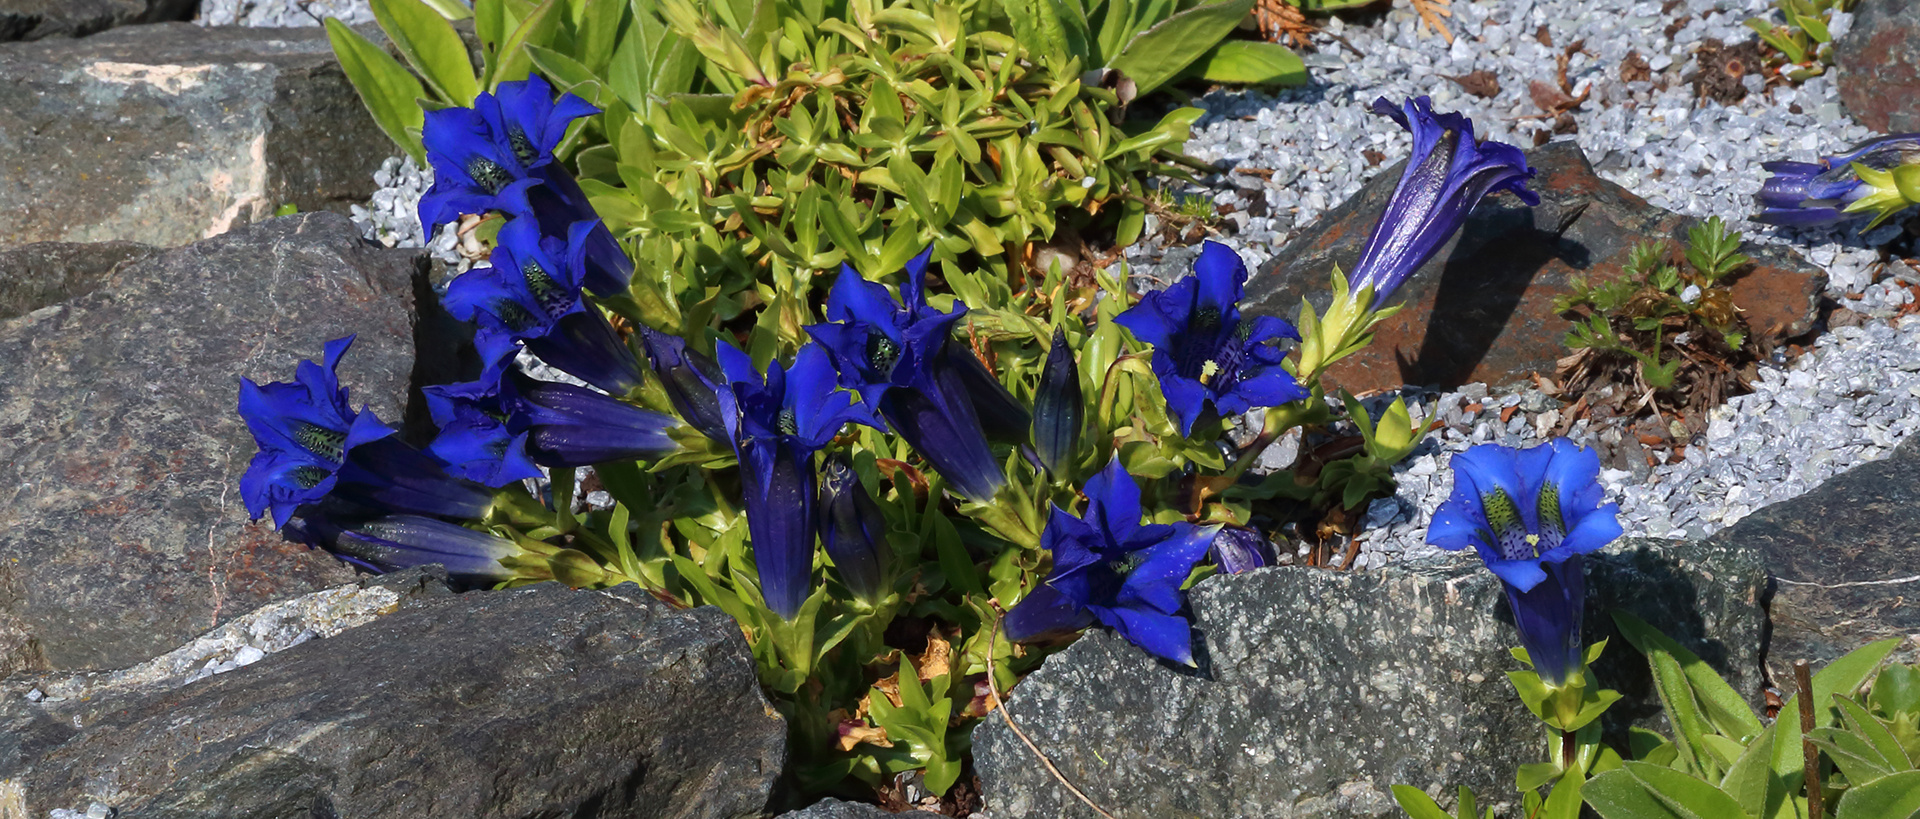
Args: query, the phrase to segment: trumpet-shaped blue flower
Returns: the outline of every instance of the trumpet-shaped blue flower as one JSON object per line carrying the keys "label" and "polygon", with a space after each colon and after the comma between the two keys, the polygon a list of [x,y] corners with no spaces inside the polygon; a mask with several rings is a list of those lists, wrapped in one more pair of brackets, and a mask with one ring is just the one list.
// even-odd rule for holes
{"label": "trumpet-shaped blue flower", "polygon": [[394,431],[368,410],[353,411],[334,371],[354,338],[350,336],[327,343],[323,365],[303,361],[297,369],[295,382],[260,385],[243,378],[238,409],[260,448],[240,482],[243,499],[255,519],[270,512],[277,529],[301,508],[330,497],[368,509],[478,518],[491,506],[491,494],[480,486],[448,476],[438,462],[393,437]]}
{"label": "trumpet-shaped blue flower", "polygon": [[1139,489],[1116,457],[1101,473],[1088,480],[1084,490],[1089,502],[1084,516],[1076,518],[1055,506],[1042,536],[1042,547],[1052,551],[1054,566],[1043,585],[1051,591],[1034,590],[1010,611],[1005,622],[1010,639],[1029,641],[1056,634],[1084,623],[1088,614],[1155,656],[1192,666],[1190,624],[1177,614],[1183,603],[1181,587],[1194,565],[1206,555],[1219,526],[1199,527],[1189,523],[1143,524]]}
{"label": "trumpet-shaped blue flower", "polygon": [[670,416],[637,407],[584,387],[561,383],[537,382],[521,390],[509,426],[527,430],[527,447],[535,462],[548,467],[577,467],[618,460],[657,459],[680,449],[668,431],[680,422]]}
{"label": "trumpet-shaped blue flower", "polygon": [[868,410],[855,402],[853,394],[839,391],[826,352],[817,345],[803,346],[790,369],[772,361],[763,377],[745,353],[724,342],[717,349],[720,367],[728,382],[738,412],[727,423],[739,464],[745,508],[763,597],[769,609],[784,618],[793,619],[810,593],[812,560],[817,523],[815,504],[818,493],[814,456],[847,422],[879,426]]}
{"label": "trumpet-shaped blue flower", "polygon": [[500,563],[501,559],[519,555],[524,551],[512,540],[435,519],[412,515],[391,515],[344,528],[337,528],[327,521],[308,521],[326,549],[345,560],[381,573],[434,564],[443,565],[451,578],[469,583],[488,584],[513,578],[515,574]]}
{"label": "trumpet-shaped blue flower", "polygon": [[889,526],[883,513],[861,482],[859,476],[843,456],[836,456],[826,461],[820,506],[820,537],[842,580],[856,597],[870,604],[878,602],[886,593]]}
{"label": "trumpet-shaped blue flower", "polygon": [[1389,204],[1367,240],[1350,278],[1355,295],[1365,286],[1373,287],[1372,309],[1380,309],[1405,280],[1434,256],[1462,226],[1473,207],[1486,195],[1502,188],[1513,192],[1528,205],[1538,205],[1538,197],[1525,186],[1534,173],[1517,147],[1497,142],[1476,142],[1471,120],[1454,113],[1433,113],[1428,97],[1421,96],[1396,107],[1382,97],[1373,103],[1373,112],[1390,117],[1413,134],[1413,151]]}
{"label": "trumpet-shaped blue flower", "polygon": [[727,419],[733,415],[731,391],[720,387],[725,380],[716,363],[702,354],[688,349],[684,339],[642,326],[640,332],[649,362],[675,408],[686,422],[712,440],[732,445]]}
{"label": "trumpet-shaped blue flower", "polygon": [[1758,222],[1791,227],[1816,227],[1838,224],[1863,211],[1879,211],[1876,223],[1906,205],[1904,197],[1889,203],[1893,208],[1877,207],[1872,200],[1877,188],[1861,175],[1860,167],[1865,167],[1870,172],[1889,172],[1904,166],[1920,165],[1920,134],[1900,134],[1868,141],[1841,155],[1825,157],[1814,163],[1783,161],[1762,163],[1770,175],[1754,199],[1763,210],[1752,218]]}
{"label": "trumpet-shaped blue flower", "polygon": [[[806,329],[831,358],[840,384],[859,393],[864,403],[884,416],[891,426],[965,498],[987,502],[1005,483],[1005,475],[988,444],[978,408],[983,402],[1002,417],[1006,406],[1018,406],[998,381],[969,371],[969,362],[948,353],[951,328],[966,312],[965,304],[956,304],[952,312],[944,313],[926,303],[923,279],[932,248],[907,263],[897,302],[882,285],[867,281],[850,267],[843,267],[829,294],[825,313],[833,323],[812,325]],[[1007,419],[1024,431],[1026,418]]]}
{"label": "trumpet-shaped blue flower", "polygon": [[1222,418],[1253,409],[1276,406],[1306,397],[1307,393],[1281,365],[1286,355],[1275,343],[1281,339],[1300,340],[1292,325],[1278,317],[1260,316],[1244,321],[1237,304],[1243,295],[1247,269],[1237,253],[1221,243],[1206,242],[1190,276],[1163,290],[1144,295],[1140,302],[1117,317],[1116,322],[1153,347],[1151,366],[1158,377],[1169,408],[1180,420],[1182,433],[1188,435],[1210,406]]}
{"label": "trumpet-shaped blue flower", "polygon": [[547,81],[535,75],[527,80],[500,84],[497,94],[480,93],[471,108],[449,108],[426,112],[422,139],[436,179],[419,204],[420,219],[429,230],[465,215],[494,211],[530,216],[548,236],[564,236],[577,221],[594,223],[582,244],[586,255],[587,287],[608,296],[625,291],[632,265],[598,217],[576,181],[552,155],[573,120],[599,113],[598,109],[573,94],[562,95],[556,103]]}
{"label": "trumpet-shaped blue flower", "polygon": [[1556,688],[1579,675],[1584,663],[1581,631],[1584,600],[1583,555],[1601,548],[1621,535],[1617,504],[1601,504],[1602,491],[1597,482],[1599,456],[1562,438],[1523,451],[1485,443],[1453,457],[1454,485],[1450,498],[1435,511],[1427,536],[1428,544],[1455,551],[1471,545],[1504,586],[1523,644],[1543,681]]}
{"label": "trumpet-shaped blue flower", "polygon": [[503,377],[483,378],[479,381],[424,387],[423,392],[438,433],[428,448],[434,456],[447,464],[453,474],[492,487],[501,487],[524,479],[541,477],[542,473],[527,450],[527,429],[514,429],[510,419],[520,397],[512,379]]}
{"label": "trumpet-shaped blue flower", "polygon": [[1040,461],[1051,475],[1059,475],[1070,462],[1077,448],[1083,424],[1084,402],[1077,364],[1072,350],[1068,347],[1063,328],[1056,328],[1034,398],[1033,425],[1035,451]]}

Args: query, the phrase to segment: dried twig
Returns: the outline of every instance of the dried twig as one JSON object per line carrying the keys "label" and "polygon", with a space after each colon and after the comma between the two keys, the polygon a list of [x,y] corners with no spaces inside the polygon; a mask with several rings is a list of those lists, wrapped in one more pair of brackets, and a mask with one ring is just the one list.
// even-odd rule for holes
{"label": "dried twig", "polygon": [[1013,721],[999,694],[993,657],[1004,614],[996,600],[993,604],[996,615],[994,630],[990,635],[989,648],[986,653],[988,694],[993,699],[994,710],[1001,714],[1006,724],[1036,757],[1060,784],[1104,819],[1115,819],[1113,815],[1103,809],[1069,781],[1037,746]]}
{"label": "dried twig", "polygon": [[1411,6],[1427,26],[1442,36],[1450,46],[1454,40],[1454,36],[1440,19],[1452,17],[1451,0],[1408,0]]}

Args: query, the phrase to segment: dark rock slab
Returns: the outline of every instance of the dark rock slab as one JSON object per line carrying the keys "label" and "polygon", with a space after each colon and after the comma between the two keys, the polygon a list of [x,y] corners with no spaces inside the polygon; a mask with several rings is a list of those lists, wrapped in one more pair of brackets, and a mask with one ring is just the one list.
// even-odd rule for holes
{"label": "dark rock slab", "polygon": [[892,813],[872,804],[844,801],[832,798],[827,798],[806,808],[781,814],[775,819],[933,819],[941,814],[916,810]]}
{"label": "dark rock slab", "polygon": [[0,250],[0,319],[12,318],[92,291],[122,266],[150,258],[160,252],[155,247],[131,242],[108,242],[88,244],[45,242]]}
{"label": "dark rock slab", "polygon": [[[1287,566],[1209,579],[1190,592],[1201,668],[1192,671],[1156,661],[1108,631],[1093,630],[1013,689],[1009,714],[1079,789],[1121,819],[1180,816],[1231,818],[1398,816],[1388,788],[1405,783],[1439,794],[1465,784],[1491,799],[1511,801],[1514,767],[1538,760],[1541,729],[1502,674],[1520,667],[1506,651],[1518,641],[1497,582],[1470,557],[1398,569],[1350,573]],[[1736,689],[1758,700],[1764,575],[1755,554],[1722,546],[1642,540],[1619,543],[1588,562],[1587,639],[1615,636],[1595,672],[1609,685],[1629,695],[1610,713],[1618,733],[1626,720],[1656,725],[1661,718],[1642,658],[1614,634],[1608,611],[1625,608],[1664,629],[1729,675]],[[1094,816],[1056,782],[999,720],[986,720],[973,736],[986,810],[998,819]]]}
{"label": "dark rock slab", "polygon": [[1836,82],[1842,104],[1856,120],[1878,132],[1895,133],[1920,131],[1920,6],[1910,2],[1876,2],[1858,4],[1850,31],[1834,43],[1834,57],[1838,69]]}
{"label": "dark rock slab", "polygon": [[1803,658],[1817,667],[1869,642],[1892,637],[1905,638],[1892,657],[1895,662],[1920,663],[1920,609],[1911,598],[1920,592],[1920,542],[1914,534],[1920,525],[1920,439],[1909,439],[1883,460],[1862,465],[1834,477],[1804,495],[1762,508],[1710,539],[1728,548],[1752,549],[1762,555],[1772,579],[1767,605],[1772,629],[1764,660],[1772,683],[1788,691],[1795,690],[1792,662]]}
{"label": "dark rock slab", "polygon": [[299,359],[318,358],[325,340],[357,332],[359,339],[340,369],[356,403],[367,402],[385,419],[401,419],[415,365],[414,305],[425,280],[425,255],[368,245],[345,217],[328,213],[279,218],[123,268],[91,294],[0,323],[0,612],[0,676],[21,669],[121,668],[159,654],[208,628],[260,605],[351,579],[352,574],[330,557],[283,541],[270,525],[250,524],[236,484],[255,446],[236,412],[238,377],[288,381]]}
{"label": "dark rock slab", "polygon": [[197,8],[197,0],[0,0],[0,41],[33,40],[49,37],[81,37],[121,25],[188,20]]}
{"label": "dark rock slab", "polygon": [[365,201],[375,188],[370,175],[395,149],[374,124],[338,66],[321,29],[202,28],[185,22],[117,29],[80,40],[49,40],[0,46],[0,165],[0,246],[45,241],[92,242],[124,239],[171,248],[270,216],[283,203],[304,211],[331,209],[344,213],[349,203]]}
{"label": "dark rock slab", "polygon": [[[1694,220],[1650,205],[1619,186],[1597,176],[1575,142],[1559,142],[1528,152],[1528,162],[1539,171],[1532,184],[1542,203],[1532,209],[1505,192],[1482,202],[1453,242],[1404,284],[1397,299],[1407,308],[1382,323],[1371,346],[1333,366],[1330,381],[1351,391],[1395,388],[1405,384],[1451,388],[1468,382],[1515,383],[1534,373],[1552,376],[1556,361],[1568,353],[1563,341],[1572,324],[1552,311],[1554,298],[1567,294],[1571,277],[1596,282],[1619,277],[1632,245],[1664,237],[1679,247]],[[1380,173],[1353,197],[1304,231],[1250,278],[1244,304],[1247,312],[1295,319],[1303,296],[1324,310],[1331,266],[1350,270],[1397,184],[1404,162]],[[1826,274],[1786,250],[1749,244],[1742,249],[1757,263],[1733,285],[1734,298],[1758,341],[1771,344],[1812,330]]]}
{"label": "dark rock slab", "polygon": [[574,816],[726,819],[760,814],[785,761],[785,723],[763,698],[739,627],[715,607],[676,611],[630,585],[603,592],[543,584],[509,591],[430,596],[337,636],[297,645],[238,670],[154,694],[7,708],[18,757],[0,760],[0,781],[13,780],[23,797],[23,816],[102,803],[124,816],[178,819],[244,816],[333,816],[467,819]]}

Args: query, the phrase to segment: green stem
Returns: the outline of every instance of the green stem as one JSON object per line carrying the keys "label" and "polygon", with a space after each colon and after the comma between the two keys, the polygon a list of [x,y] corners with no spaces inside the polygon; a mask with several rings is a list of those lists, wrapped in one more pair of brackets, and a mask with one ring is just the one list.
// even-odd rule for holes
{"label": "green stem", "polygon": [[1040,538],[1018,513],[1009,508],[1010,504],[991,502],[972,505],[962,512],[1007,540],[1027,550],[1040,549]]}

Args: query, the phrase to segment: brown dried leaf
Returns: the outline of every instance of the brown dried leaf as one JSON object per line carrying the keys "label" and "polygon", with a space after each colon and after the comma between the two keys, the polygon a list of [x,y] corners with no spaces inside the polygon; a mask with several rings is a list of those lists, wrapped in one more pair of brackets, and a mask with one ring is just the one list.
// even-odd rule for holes
{"label": "brown dried leaf", "polygon": [[1636,50],[1628,53],[1619,66],[1619,78],[1623,82],[1650,81],[1652,76],[1650,65],[1646,59]]}
{"label": "brown dried leaf", "polygon": [[1548,25],[1543,23],[1538,28],[1535,34],[1535,39],[1542,45],[1550,48],[1553,47],[1553,40]]}
{"label": "brown dried leaf", "polygon": [[1552,83],[1536,79],[1529,83],[1529,95],[1535,105],[1548,115],[1556,115],[1577,104],[1576,100],[1564,90]]}
{"label": "brown dried leaf", "polygon": [[1466,93],[1483,98],[1490,98],[1499,94],[1501,87],[1495,74],[1483,69],[1466,74],[1457,76],[1441,75],[1446,79],[1450,80],[1462,88]]}
{"label": "brown dried leaf", "polygon": [[923,682],[929,682],[936,678],[949,673],[952,650],[949,642],[937,631],[929,632],[926,650],[914,662],[919,679]]}

